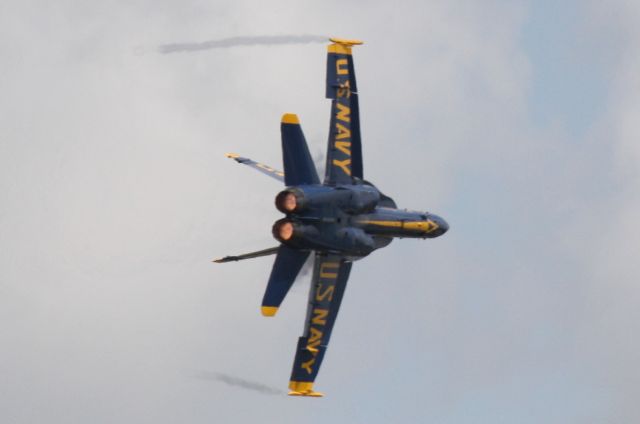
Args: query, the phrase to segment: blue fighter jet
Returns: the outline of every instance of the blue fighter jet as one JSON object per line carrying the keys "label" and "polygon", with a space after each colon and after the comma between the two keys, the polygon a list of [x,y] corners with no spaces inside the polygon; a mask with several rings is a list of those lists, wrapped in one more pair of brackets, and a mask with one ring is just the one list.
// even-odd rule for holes
{"label": "blue fighter jet", "polygon": [[308,257],[313,253],[315,259],[304,334],[299,338],[289,386],[291,396],[323,396],[312,388],[326,351],[353,262],[368,255],[375,250],[387,246],[395,237],[434,238],[443,234],[450,228],[444,219],[432,213],[407,211],[398,209],[394,200],[384,194],[364,178],[357,88],[351,48],[362,41],[331,38],[327,58],[326,97],[332,100],[325,177],[321,183],[308,148],[298,118],[295,114],[284,114],[281,123],[282,146],[284,173],[233,153],[227,156],[282,181],[286,188],[275,197],[275,205],[285,216],[272,226],[273,237],[281,243],[278,247],[236,256],[228,256],[214,261],[221,263],[277,254],[266,288],[261,309],[263,316],[274,316]]}

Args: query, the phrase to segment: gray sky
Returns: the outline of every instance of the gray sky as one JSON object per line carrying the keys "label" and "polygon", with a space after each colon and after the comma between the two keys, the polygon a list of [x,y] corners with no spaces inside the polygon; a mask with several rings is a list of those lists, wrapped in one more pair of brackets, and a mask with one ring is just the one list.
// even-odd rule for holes
{"label": "gray sky", "polygon": [[[640,289],[640,146],[640,78],[640,7],[637,2],[465,1],[352,2],[252,1],[17,2],[0,3],[0,420],[4,423],[99,423],[250,422],[276,416],[282,422],[629,423],[638,421]],[[272,203],[280,185],[223,157],[229,150],[281,167],[279,121],[282,112],[297,112],[315,158],[324,155],[330,105],[324,97],[325,47],[316,43],[247,46],[165,54],[153,53],[159,45],[262,36],[332,35],[366,40],[354,51],[360,94],[365,176],[404,207],[434,211],[450,221],[451,231],[435,241],[401,240],[355,264],[333,339],[315,387],[328,397],[308,400],[284,397],[297,338],[302,332],[309,276],[295,285],[275,320],[260,317],[259,306],[273,258],[223,265],[209,263],[213,257],[273,246],[270,227],[279,216]]]}

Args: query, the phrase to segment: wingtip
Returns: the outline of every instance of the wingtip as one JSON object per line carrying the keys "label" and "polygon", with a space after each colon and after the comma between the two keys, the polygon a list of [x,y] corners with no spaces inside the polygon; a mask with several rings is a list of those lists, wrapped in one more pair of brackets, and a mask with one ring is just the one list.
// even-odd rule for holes
{"label": "wingtip", "polygon": [[278,310],[278,307],[270,306],[262,306],[261,308],[261,312],[263,316],[267,317],[271,317],[275,316]]}
{"label": "wingtip", "polygon": [[350,46],[357,45],[362,45],[364,42],[362,40],[352,39],[346,39],[335,37],[330,37],[329,40],[334,43],[344,45]]}
{"label": "wingtip", "polygon": [[297,115],[292,113],[285,113],[282,117],[281,121],[282,123],[291,124],[300,124],[299,119]]}
{"label": "wingtip", "polygon": [[332,43],[327,46],[327,52],[329,53],[351,55],[352,53],[352,47],[354,46],[363,44],[363,42],[359,40],[351,40],[332,37],[330,40]]}
{"label": "wingtip", "polygon": [[308,382],[290,381],[289,387],[290,391],[288,394],[290,396],[296,396],[319,397],[323,397],[324,395],[323,393],[317,392],[313,390],[313,382]]}
{"label": "wingtip", "polygon": [[310,391],[312,392],[305,392],[289,391],[288,394],[290,396],[294,396],[313,397],[324,397],[324,394],[320,392]]}

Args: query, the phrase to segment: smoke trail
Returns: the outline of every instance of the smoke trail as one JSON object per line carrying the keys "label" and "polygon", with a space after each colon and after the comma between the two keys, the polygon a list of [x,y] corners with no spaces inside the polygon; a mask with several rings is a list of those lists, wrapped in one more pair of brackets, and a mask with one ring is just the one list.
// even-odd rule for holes
{"label": "smoke trail", "polygon": [[163,44],[158,47],[158,51],[163,54],[179,52],[185,52],[234,47],[243,46],[266,45],[296,44],[323,43],[328,41],[328,37],[313,35],[275,35],[271,36],[240,36],[194,43],[179,43]]}
{"label": "smoke trail", "polygon": [[217,381],[222,382],[228,385],[250,390],[269,395],[283,395],[287,393],[282,390],[278,389],[259,383],[246,380],[240,378],[217,372],[203,371],[196,375],[196,378],[204,380]]}

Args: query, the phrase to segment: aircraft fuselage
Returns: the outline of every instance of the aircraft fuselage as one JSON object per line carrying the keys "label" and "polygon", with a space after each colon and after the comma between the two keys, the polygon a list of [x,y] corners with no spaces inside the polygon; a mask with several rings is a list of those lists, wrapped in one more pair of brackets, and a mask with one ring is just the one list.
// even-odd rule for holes
{"label": "aircraft fuselage", "polygon": [[311,185],[290,187],[278,194],[276,198],[276,207],[287,216],[277,221],[273,227],[273,235],[279,241],[293,248],[314,250],[340,254],[356,258],[365,256],[377,249],[388,245],[394,237],[405,238],[433,238],[444,234],[448,229],[448,225],[444,219],[434,214],[397,209],[393,200],[385,196],[374,186],[364,182],[360,184],[331,186],[323,185]]}

